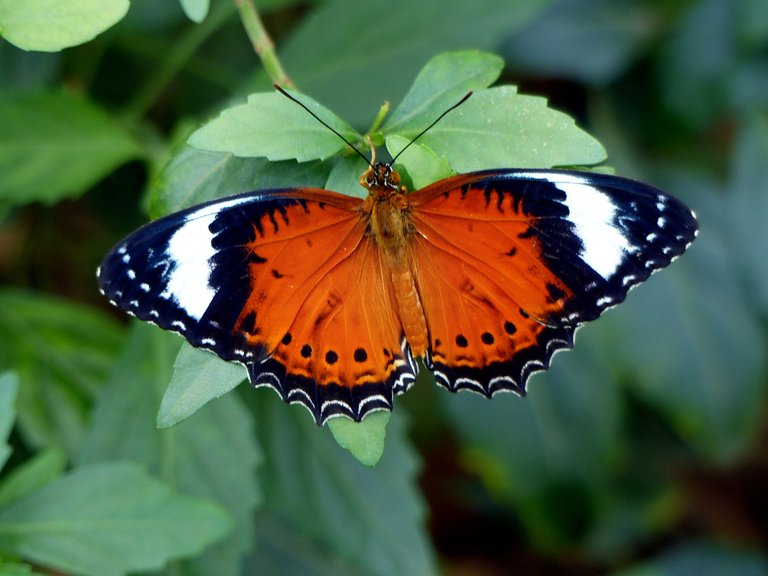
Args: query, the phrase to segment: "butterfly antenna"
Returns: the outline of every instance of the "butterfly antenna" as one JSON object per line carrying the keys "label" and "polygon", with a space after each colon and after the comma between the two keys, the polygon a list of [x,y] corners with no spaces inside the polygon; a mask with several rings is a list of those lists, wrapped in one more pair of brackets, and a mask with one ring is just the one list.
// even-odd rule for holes
{"label": "butterfly antenna", "polygon": [[347,139],[335,129],[322,119],[299,100],[288,93],[276,83],[272,86],[282,94],[300,106],[324,126],[336,135],[343,141],[369,165],[373,168],[372,162]]}
{"label": "butterfly antenna", "polygon": [[394,164],[397,158],[417,140],[421,137],[449,113],[461,105],[472,96],[473,92],[470,91],[462,97],[459,101],[447,109],[428,126],[418,134],[403,148],[394,156],[391,163]]}

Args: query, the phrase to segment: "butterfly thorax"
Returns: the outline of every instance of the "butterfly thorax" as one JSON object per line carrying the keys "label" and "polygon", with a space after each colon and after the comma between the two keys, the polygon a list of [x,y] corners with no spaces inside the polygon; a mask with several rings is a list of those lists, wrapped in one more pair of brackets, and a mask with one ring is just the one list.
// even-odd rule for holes
{"label": "butterfly thorax", "polygon": [[368,189],[369,193],[364,205],[364,210],[368,217],[368,231],[379,250],[388,269],[403,331],[414,355],[421,356],[426,353],[428,338],[425,314],[414,278],[408,249],[409,237],[415,232],[410,215],[409,204],[405,188],[400,186],[400,176],[387,164],[377,162],[372,165],[361,178],[361,184]]}

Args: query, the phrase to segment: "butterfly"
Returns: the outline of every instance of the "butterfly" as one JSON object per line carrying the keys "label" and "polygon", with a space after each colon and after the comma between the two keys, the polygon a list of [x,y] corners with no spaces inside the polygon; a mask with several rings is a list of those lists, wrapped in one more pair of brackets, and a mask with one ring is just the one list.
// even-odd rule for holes
{"label": "butterfly", "polygon": [[153,221],[124,238],[104,259],[97,272],[100,291],[118,308],[185,337],[193,346],[209,350],[226,360],[244,364],[252,385],[273,387],[285,401],[306,406],[319,424],[339,415],[359,421],[369,412],[392,409],[394,396],[406,391],[417,378],[419,357],[440,385],[451,391],[467,389],[490,397],[501,390],[525,394],[528,376],[548,367],[555,351],[572,347],[575,330],[624,300],[629,290],[684,252],[698,233],[695,215],[681,201],[647,184],[613,175],[563,170],[499,169],[455,175],[408,194],[390,163],[371,162],[360,183],[369,191],[365,200],[322,189],[300,188],[259,191],[210,201]]}

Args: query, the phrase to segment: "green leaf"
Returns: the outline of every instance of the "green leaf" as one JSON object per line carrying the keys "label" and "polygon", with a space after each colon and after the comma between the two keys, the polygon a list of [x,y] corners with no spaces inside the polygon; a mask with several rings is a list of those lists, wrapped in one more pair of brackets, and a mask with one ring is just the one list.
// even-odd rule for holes
{"label": "green leaf", "polygon": [[180,0],[182,8],[189,19],[197,23],[199,23],[203,21],[207,15],[210,7],[210,0]]}
{"label": "green leaf", "polygon": [[752,444],[761,422],[761,406],[764,400],[766,335],[754,313],[754,308],[744,299],[745,289],[736,281],[741,276],[734,268],[738,250],[733,250],[718,231],[726,213],[719,185],[686,173],[666,175],[663,187],[684,198],[692,199],[700,220],[701,234],[685,255],[633,292],[624,304],[605,318],[604,322],[614,323],[614,340],[623,344],[615,349],[622,367],[635,387],[635,392],[657,407],[668,417],[675,430],[706,460],[722,465],[743,456]]}
{"label": "green leaf", "polygon": [[[427,147],[419,144],[414,143],[398,157],[398,164],[404,166],[410,177],[415,189],[420,189],[427,185],[454,174],[446,160]],[[386,138],[387,151],[398,151],[403,150],[410,140],[401,136],[394,135]]]}
{"label": "green leaf", "polygon": [[40,564],[63,570],[98,576],[118,576],[130,571],[157,569],[172,559],[196,554],[226,534],[232,527],[230,519],[221,509],[205,501],[173,493],[167,486],[151,478],[137,465],[125,463],[109,463],[82,467],[63,478],[47,485],[38,492],[0,511],[0,550],[21,556]]}
{"label": "green leaf", "polygon": [[252,514],[260,499],[259,487],[254,481],[254,472],[260,456],[254,441],[252,420],[235,393],[208,403],[192,417],[170,429],[158,430],[155,425],[156,412],[166,384],[171,377],[170,368],[182,342],[182,338],[137,321],[133,326],[127,346],[95,408],[91,428],[76,459],[81,464],[105,462],[118,458],[140,462],[156,475],[182,492],[216,502],[226,508],[235,522],[235,528],[226,539],[213,546],[200,556],[186,562],[181,573],[198,576],[213,574],[224,576],[238,576],[243,555],[253,546]]}
{"label": "green leaf", "polygon": [[64,474],[67,462],[65,454],[60,449],[52,448],[35,455],[32,459],[24,463],[11,471],[0,484],[0,509],[31,494]]}
{"label": "green leaf", "polygon": [[411,88],[382,128],[382,132],[401,132],[411,130],[422,130],[452,105],[457,102],[470,91],[475,91],[490,86],[499,76],[504,65],[504,61],[496,55],[468,50],[441,54],[431,59],[418,74]]}
{"label": "green leaf", "polygon": [[122,341],[122,330],[110,317],[89,307],[47,297],[6,289],[0,291],[0,339],[4,344],[0,348],[0,367],[16,369],[20,383],[17,424],[24,439],[33,447],[54,446],[63,447],[70,455],[79,443],[87,422],[91,401],[107,375]]}
{"label": "green leaf", "polygon": [[139,150],[131,138],[105,112],[89,101],[63,92],[47,93],[0,94],[0,171],[3,175],[0,185],[0,202],[20,204],[38,201],[52,203],[67,197],[79,196],[119,165],[139,155]]}
{"label": "green leaf", "polygon": [[178,149],[154,183],[151,191],[150,212],[156,217],[200,203],[229,195],[273,188],[300,186],[322,187],[330,168],[326,163],[310,162],[299,164],[294,161],[268,162],[264,159],[240,158],[228,153],[204,151],[186,145]]}
{"label": "green leaf", "polygon": [[366,197],[368,192],[364,187],[360,185],[360,178],[368,167],[361,157],[356,156],[342,157],[336,162],[328,176],[324,186],[326,189],[362,198]]}
{"label": "green leaf", "polygon": [[432,57],[441,52],[471,48],[483,50],[495,49],[505,38],[524,25],[548,4],[548,0],[511,1],[507,0],[418,0],[388,0],[385,5],[380,2],[357,2],[351,10],[348,0],[334,0],[322,3],[302,24],[283,46],[281,57],[283,64],[304,91],[338,111],[354,126],[368,126],[382,101],[398,102],[404,96],[417,73]]}
{"label": "green leaf", "polygon": [[[224,110],[221,115],[193,133],[188,140],[192,146],[206,150],[231,153],[241,157],[265,157],[271,160],[283,160],[294,159],[300,162],[328,158],[347,146],[344,142],[299,106],[281,94],[274,92],[249,95],[247,104],[235,106]],[[351,142],[361,137],[347,124],[327,109],[305,95],[294,93],[297,98],[311,110]]]}
{"label": "green leaf", "polygon": [[18,378],[14,373],[8,372],[0,374],[0,471],[13,451],[7,441],[15,420],[16,408],[15,408],[19,385]]}
{"label": "green leaf", "polygon": [[14,0],[0,0],[0,35],[21,49],[52,52],[87,42],[119,21],[125,16],[130,5],[128,0],[25,0],[21,2]]}
{"label": "green leaf", "polygon": [[386,436],[386,428],[391,416],[390,411],[372,413],[360,422],[356,422],[342,417],[329,420],[327,425],[335,440],[341,447],[349,451],[358,461],[367,466],[376,466],[383,454]]}
{"label": "green leaf", "polygon": [[[455,172],[462,173],[480,169],[508,167],[548,167],[568,165],[586,165],[599,163],[606,158],[605,151],[599,142],[576,126],[571,117],[547,107],[545,98],[517,94],[515,86],[503,86],[479,91],[459,108],[451,112],[420,139],[419,143],[445,158]],[[399,134],[409,140],[418,134],[415,129]],[[396,154],[397,148],[390,151]]]}
{"label": "green leaf", "polygon": [[[311,542],[342,565],[355,569],[354,573],[377,575],[406,574],[428,575],[437,573],[425,527],[424,505],[416,485],[418,466],[416,455],[409,446],[401,412],[395,412],[389,424],[387,445],[384,455],[375,469],[365,467],[335,443],[330,434],[318,433],[318,428],[299,406],[287,407],[274,393],[266,392],[256,394],[255,403],[257,428],[265,453],[262,475],[264,490],[264,508],[259,520],[277,518],[298,542]],[[268,538],[272,547],[279,546],[278,535],[259,529],[262,538]],[[300,563],[299,554],[313,554],[300,547],[294,551],[295,562]],[[268,565],[271,557],[263,560]]]}
{"label": "green leaf", "polygon": [[627,569],[615,572],[613,576],[676,576],[680,575],[717,576],[728,574],[743,576],[761,576],[768,573],[768,558],[762,553],[727,547],[717,543],[702,540],[683,543],[663,553],[655,559]]}
{"label": "green leaf", "polygon": [[173,375],[163,397],[157,417],[157,425],[161,428],[167,428],[185,419],[193,414],[209,401],[224,395],[242,382],[247,376],[243,366],[222,361],[210,352],[194,348],[185,342],[175,361]]}

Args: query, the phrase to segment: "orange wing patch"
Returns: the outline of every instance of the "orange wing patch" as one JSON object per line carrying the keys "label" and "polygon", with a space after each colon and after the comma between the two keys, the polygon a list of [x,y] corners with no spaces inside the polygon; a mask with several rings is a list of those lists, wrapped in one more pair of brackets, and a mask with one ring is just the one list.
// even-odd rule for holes
{"label": "orange wing patch", "polygon": [[414,268],[429,328],[430,358],[438,382],[452,390],[467,388],[489,395],[508,388],[524,394],[526,378],[534,371],[546,368],[555,350],[572,346],[573,326],[563,325],[560,320],[573,293],[545,264],[535,230],[536,221],[524,213],[519,197],[491,188],[473,188],[463,176],[446,181],[437,192],[430,187],[413,195],[413,222],[418,232],[413,241]]}
{"label": "orange wing patch", "polygon": [[313,413],[320,424],[335,415],[345,415],[359,421],[367,412],[383,409],[391,410],[393,395],[404,392],[414,381],[417,367],[402,337],[402,329],[396,316],[391,284],[387,281],[378,250],[370,240],[361,236],[357,245],[316,283],[305,297],[291,324],[271,357],[262,363],[248,366],[252,382],[257,385],[268,385],[276,388],[286,401],[304,403]]}

